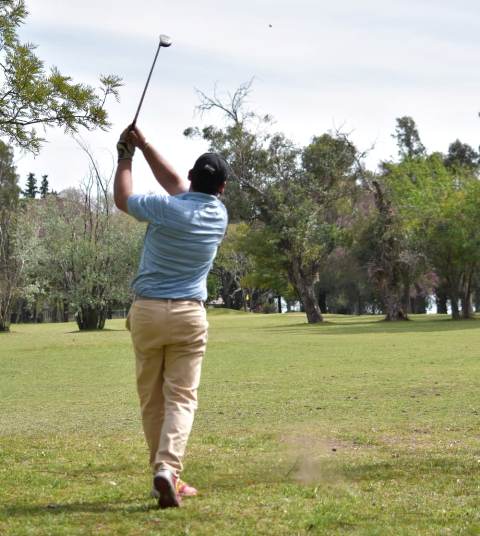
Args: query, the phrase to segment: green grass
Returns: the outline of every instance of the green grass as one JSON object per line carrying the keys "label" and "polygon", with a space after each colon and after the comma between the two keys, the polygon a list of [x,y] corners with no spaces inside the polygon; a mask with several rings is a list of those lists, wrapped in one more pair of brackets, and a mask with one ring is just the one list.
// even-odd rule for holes
{"label": "green grass", "polygon": [[292,535],[303,534],[407,535],[480,534],[480,389],[480,321],[453,322],[445,317],[414,317],[414,321],[391,325],[370,317],[328,317],[327,325],[307,326],[303,315],[257,315],[211,311],[209,345],[203,371],[199,409],[187,453],[184,478],[200,489],[200,497],[186,500],[182,509],[160,511],[149,497],[150,481],[147,456],[139,419],[134,380],[134,364],[129,338],[122,321],[109,321],[105,332],[78,333],[73,324],[13,326],[13,333],[0,335],[0,534],[5,535]]}

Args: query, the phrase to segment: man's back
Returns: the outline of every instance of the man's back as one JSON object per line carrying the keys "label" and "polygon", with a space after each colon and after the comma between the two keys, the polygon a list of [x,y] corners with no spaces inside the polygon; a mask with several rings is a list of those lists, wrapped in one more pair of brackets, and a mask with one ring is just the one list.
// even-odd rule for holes
{"label": "man's back", "polygon": [[217,248],[225,233],[227,222],[226,209],[216,196],[197,192],[188,192],[172,196],[131,196],[128,201],[128,212],[138,220],[150,222],[145,237],[144,246],[137,275],[132,284],[137,295],[153,298],[192,299],[205,300],[207,296],[206,285],[206,278],[216,254]]}

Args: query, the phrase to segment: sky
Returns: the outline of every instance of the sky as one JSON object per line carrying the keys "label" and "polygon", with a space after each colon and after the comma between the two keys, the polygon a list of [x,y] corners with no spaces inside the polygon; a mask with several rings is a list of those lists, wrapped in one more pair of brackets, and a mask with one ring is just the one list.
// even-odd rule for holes
{"label": "sky", "polygon": [[[195,89],[211,94],[216,86],[220,93],[232,92],[241,84],[254,78],[247,105],[253,111],[274,116],[273,130],[283,132],[299,146],[307,145],[312,137],[339,127],[349,133],[360,150],[372,147],[367,162],[373,170],[379,161],[394,158],[397,150],[392,136],[397,116],[413,116],[428,151],[447,151],[449,144],[457,138],[478,148],[480,137],[480,71],[476,65],[480,52],[480,7],[477,0],[336,0],[244,0],[240,2],[205,0],[199,1],[129,0],[26,0],[30,14],[20,32],[21,39],[37,44],[37,53],[47,66],[56,66],[75,81],[97,86],[99,74],[118,74],[123,80],[119,104],[112,100],[106,104],[112,126],[110,131],[81,132],[107,177],[114,168],[118,135],[133,117],[157,47],[159,33],[172,37],[172,47],[161,50],[138,122],[148,140],[185,176],[197,156],[208,149],[204,141],[184,138],[184,128],[222,122],[218,116],[201,116],[194,110],[199,102]],[[38,156],[16,152],[16,163],[22,186],[28,173],[48,174],[51,187],[56,190],[78,185],[88,173],[88,159],[74,140],[56,128],[45,131],[47,142]],[[140,153],[134,159],[134,192],[152,192],[158,188]]]}

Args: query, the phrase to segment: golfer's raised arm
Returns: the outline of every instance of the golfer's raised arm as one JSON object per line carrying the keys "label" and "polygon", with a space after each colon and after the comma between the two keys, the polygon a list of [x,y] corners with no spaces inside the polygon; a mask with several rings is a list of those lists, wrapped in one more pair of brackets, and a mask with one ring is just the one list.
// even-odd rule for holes
{"label": "golfer's raised arm", "polygon": [[143,152],[144,156],[152,171],[158,183],[171,195],[187,192],[189,189],[189,183],[187,179],[182,179],[172,167],[160,154],[152,145],[147,142],[144,136],[138,128],[134,127],[130,134],[130,138],[134,144]]}
{"label": "golfer's raised arm", "polygon": [[128,199],[132,194],[132,160],[135,148],[132,144],[127,141],[128,131],[126,129],[121,135],[117,145],[118,159],[118,163],[114,181],[114,200],[116,207],[128,214],[128,207],[127,205]]}
{"label": "golfer's raised arm", "polygon": [[187,180],[181,178],[171,166],[148,142],[142,150],[142,151],[158,183],[171,195],[187,192],[189,188]]}

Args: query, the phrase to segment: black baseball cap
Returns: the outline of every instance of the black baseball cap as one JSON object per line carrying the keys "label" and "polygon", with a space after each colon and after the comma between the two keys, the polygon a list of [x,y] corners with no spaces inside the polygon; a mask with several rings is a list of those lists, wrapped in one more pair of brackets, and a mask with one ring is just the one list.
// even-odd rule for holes
{"label": "black baseball cap", "polygon": [[225,159],[220,155],[216,153],[203,153],[196,161],[192,170],[192,185],[196,191],[215,195],[219,192],[219,187],[226,182],[229,174],[229,168]]}

